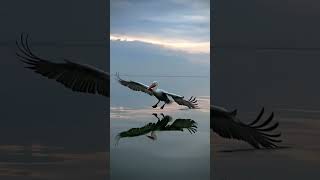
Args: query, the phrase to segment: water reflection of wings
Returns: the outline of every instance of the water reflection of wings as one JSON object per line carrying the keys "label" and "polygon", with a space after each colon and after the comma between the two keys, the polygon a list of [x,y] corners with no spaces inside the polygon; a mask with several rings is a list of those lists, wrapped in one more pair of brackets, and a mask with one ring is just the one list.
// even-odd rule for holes
{"label": "water reflection of wings", "polygon": [[[116,137],[116,144],[118,143],[121,138],[126,138],[135,137],[143,135],[145,135],[150,139],[155,140],[157,139],[156,132],[157,131],[184,131],[184,129],[188,130],[191,134],[195,133],[197,130],[197,124],[194,120],[190,119],[184,119],[180,118],[176,119],[173,123],[170,124],[168,123],[172,121],[172,117],[161,113],[162,118],[160,119],[156,113],[152,114],[159,120],[155,123],[151,123],[151,122],[146,125],[142,127],[136,128],[132,128],[126,131],[120,132]],[[152,134],[148,135],[146,135],[150,133]]]}
{"label": "water reflection of wings", "polygon": [[197,130],[197,124],[194,120],[190,119],[177,119],[170,125],[165,127],[163,130],[178,131],[184,131],[182,130],[187,129],[191,134],[196,132]]}

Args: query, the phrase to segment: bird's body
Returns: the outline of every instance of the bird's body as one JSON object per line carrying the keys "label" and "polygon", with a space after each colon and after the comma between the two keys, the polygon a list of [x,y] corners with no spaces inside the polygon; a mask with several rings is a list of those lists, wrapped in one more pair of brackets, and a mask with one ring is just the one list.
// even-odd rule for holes
{"label": "bird's body", "polygon": [[167,103],[170,103],[170,99],[168,97],[166,93],[163,93],[165,92],[161,89],[157,89],[155,90],[151,90],[153,91],[153,95],[159,100]]}

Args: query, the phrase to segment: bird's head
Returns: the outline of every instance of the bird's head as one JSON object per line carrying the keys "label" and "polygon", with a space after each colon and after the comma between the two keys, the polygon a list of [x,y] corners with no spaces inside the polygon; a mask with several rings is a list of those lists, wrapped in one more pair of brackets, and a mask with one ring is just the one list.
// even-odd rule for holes
{"label": "bird's head", "polygon": [[156,81],[152,82],[150,86],[149,85],[148,90],[152,90],[157,88],[158,87],[158,83],[159,82]]}

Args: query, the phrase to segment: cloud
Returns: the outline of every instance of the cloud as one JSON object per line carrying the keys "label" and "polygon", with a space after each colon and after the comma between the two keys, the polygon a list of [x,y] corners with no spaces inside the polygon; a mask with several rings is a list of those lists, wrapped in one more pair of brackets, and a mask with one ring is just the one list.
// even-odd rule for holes
{"label": "cloud", "polygon": [[111,34],[110,36],[110,40],[113,41],[126,41],[130,42],[134,41],[138,41],[151,44],[163,46],[163,47],[171,49],[184,51],[188,53],[210,53],[210,42],[195,42],[179,39],[162,39],[158,37],[149,37],[129,36],[123,35]]}
{"label": "cloud", "polygon": [[142,19],[152,21],[156,23],[156,22],[165,23],[189,23],[187,24],[194,23],[208,23],[210,20],[210,16],[200,15],[190,14],[192,15],[181,14],[183,15],[175,14],[169,14],[161,16],[146,17]]}

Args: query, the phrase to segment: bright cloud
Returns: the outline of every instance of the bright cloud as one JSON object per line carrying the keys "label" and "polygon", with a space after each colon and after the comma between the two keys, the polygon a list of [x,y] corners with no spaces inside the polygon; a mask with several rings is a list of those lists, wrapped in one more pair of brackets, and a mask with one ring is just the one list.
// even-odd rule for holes
{"label": "bright cloud", "polygon": [[163,46],[163,47],[172,49],[184,51],[190,53],[210,53],[210,42],[208,41],[201,42],[197,42],[179,39],[165,39],[154,37],[149,37],[129,36],[123,35],[111,34],[110,36],[110,40],[113,41],[129,41],[127,42],[134,41],[138,41],[151,44]]}

